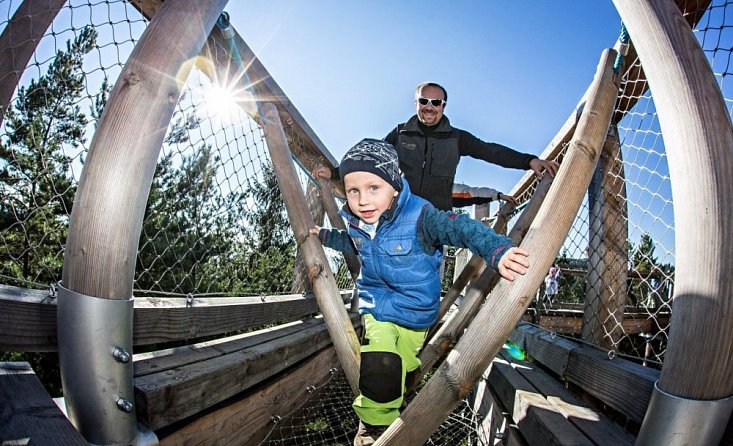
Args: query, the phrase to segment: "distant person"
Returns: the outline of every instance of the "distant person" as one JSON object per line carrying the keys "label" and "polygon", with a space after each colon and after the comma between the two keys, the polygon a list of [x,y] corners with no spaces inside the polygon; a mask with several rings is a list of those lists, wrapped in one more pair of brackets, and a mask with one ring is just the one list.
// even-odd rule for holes
{"label": "distant person", "polygon": [[560,276],[560,268],[554,265],[550,267],[547,275],[544,280],[545,286],[545,301],[551,304],[554,302],[556,297],[558,293]]}
{"label": "distant person", "polygon": [[427,329],[437,322],[441,284],[438,272],[444,244],[468,248],[481,257],[506,280],[515,281],[513,273],[524,274],[528,265],[528,252],[512,246],[513,241],[465,215],[438,210],[427,201],[411,193],[408,182],[400,176],[396,149],[382,140],[364,139],[349,150],[342,159],[339,169],[345,187],[347,202],[341,213],[347,223],[347,230],[311,228],[310,232],[319,236],[324,246],[346,253],[359,255],[362,262],[361,274],[357,280],[359,311],[364,317],[365,344],[361,346],[360,393],[352,404],[361,422],[353,445],[358,446],[371,445],[398,416],[404,398],[405,375],[421,366],[418,353],[426,337]]}
{"label": "distant person", "polygon": [[[467,199],[458,195],[466,186],[460,184],[454,189],[455,176],[460,157],[468,156],[504,167],[522,169],[532,169],[538,177],[542,177],[544,170],[554,177],[559,167],[558,162],[538,159],[535,155],[518,152],[500,144],[484,142],[465,130],[452,127],[448,118],[443,114],[447,103],[447,90],[435,82],[424,82],[417,86],[415,93],[416,114],[405,123],[397,125],[384,139],[397,148],[401,171],[413,192],[429,201],[437,208],[443,210],[490,201],[486,200]],[[314,171],[314,175],[328,178],[337,176],[337,172],[332,172],[324,166],[320,166]],[[495,198],[516,203],[515,197],[501,193]]]}

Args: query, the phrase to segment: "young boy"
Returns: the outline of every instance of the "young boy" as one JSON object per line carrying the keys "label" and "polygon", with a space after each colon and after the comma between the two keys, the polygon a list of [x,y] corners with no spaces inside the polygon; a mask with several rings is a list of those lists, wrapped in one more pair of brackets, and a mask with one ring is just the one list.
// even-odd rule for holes
{"label": "young boy", "polygon": [[352,405],[361,421],[354,446],[371,445],[398,416],[403,399],[405,375],[421,366],[417,354],[425,339],[427,329],[436,322],[441,288],[439,273],[443,245],[466,247],[482,257],[507,280],[514,281],[512,272],[524,274],[528,265],[526,251],[512,247],[512,241],[466,216],[439,210],[424,199],[412,194],[406,181],[400,177],[397,153],[392,145],[381,140],[364,139],[346,153],[338,169],[347,194],[347,204],[341,212],[347,223],[348,231],[313,228],[309,232],[318,235],[324,246],[347,253],[359,255],[363,264],[357,283],[360,312],[364,315],[365,343],[361,348],[360,393]]}

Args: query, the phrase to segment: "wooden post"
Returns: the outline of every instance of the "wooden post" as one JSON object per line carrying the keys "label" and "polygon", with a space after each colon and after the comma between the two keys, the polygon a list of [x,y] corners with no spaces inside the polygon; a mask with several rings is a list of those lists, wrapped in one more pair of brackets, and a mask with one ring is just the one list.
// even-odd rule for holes
{"label": "wooden post", "polygon": [[594,169],[607,132],[617,92],[612,66],[615,58],[615,50],[606,50],[603,54],[574,137],[546,199],[522,244],[522,248],[529,252],[531,266],[525,275],[517,277],[514,282],[501,281],[493,291],[464,335],[426,385],[403,413],[377,441],[375,445],[422,445],[470,390],[486,369],[524,312],[560,248],[576,216]]}
{"label": "wooden post", "polygon": [[[342,217],[340,216],[337,204],[329,180],[322,178],[318,179],[320,185],[322,205],[330,222],[333,227],[342,230],[346,230],[346,226]],[[351,274],[352,280],[356,280],[359,275],[361,265],[359,257],[356,255],[344,255],[345,262]]]}
{"label": "wooden post", "polygon": [[589,205],[589,251],[587,281],[582,337],[584,341],[597,345],[605,349],[618,349],[618,343],[624,334],[622,323],[624,315],[628,266],[628,256],[627,241],[628,237],[625,177],[619,139],[616,128],[612,125],[588,191]]}
{"label": "wooden post", "polygon": [[[676,262],[674,307],[667,353],[659,382],[660,389],[681,399],[718,400],[733,395],[733,374],[730,366],[733,361],[733,290],[733,266],[729,258],[733,248],[733,226],[730,221],[733,198],[733,182],[730,177],[733,167],[733,129],[719,86],[699,44],[674,3],[670,1],[613,0],[633,40],[653,92],[661,128],[664,134],[671,180],[676,232],[675,243]],[[697,437],[704,427],[699,423],[690,427],[689,438],[710,444],[717,443],[719,439]]]}
{"label": "wooden post", "polygon": [[3,120],[10,103],[12,96],[25,69],[39,42],[55,17],[66,2],[65,0],[24,0],[17,9],[0,36],[0,126]]}
{"label": "wooden post", "polygon": [[[307,207],[316,225],[319,226],[323,225],[325,215],[324,208],[321,201],[318,196],[318,188],[312,181],[308,181],[307,185],[306,198]],[[312,286],[309,282],[300,250],[297,250],[293,281],[291,291],[293,293],[301,293],[312,290]]]}
{"label": "wooden post", "polygon": [[[479,276],[471,284],[458,311],[452,315],[444,325],[440,327],[434,335],[430,337],[428,342],[420,354],[421,366],[415,378],[422,377],[453,344],[471,322],[480,309],[485,297],[497,283],[500,277],[497,272],[486,267],[485,262],[478,256],[474,256],[471,261],[480,260],[484,268]],[[547,174],[538,184],[530,201],[513,227],[509,235],[515,245],[519,245],[529,229],[543,203],[553,181]]]}
{"label": "wooden post", "polygon": [[354,394],[358,394],[359,366],[360,345],[359,341],[345,307],[321,244],[316,237],[309,234],[309,229],[315,225],[306,205],[303,191],[298,181],[285,136],[276,107],[271,103],[265,103],[260,106],[265,137],[285,203],[299,249],[301,253],[319,305],[338,356]]}

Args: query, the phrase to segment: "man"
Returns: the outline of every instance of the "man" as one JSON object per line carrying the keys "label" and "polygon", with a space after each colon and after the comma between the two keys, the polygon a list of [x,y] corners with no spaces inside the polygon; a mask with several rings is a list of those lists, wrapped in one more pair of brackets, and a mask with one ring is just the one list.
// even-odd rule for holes
{"label": "man", "polygon": [[[433,82],[424,82],[417,86],[415,93],[416,114],[405,123],[400,124],[383,139],[397,147],[400,164],[400,169],[414,193],[427,199],[436,207],[443,210],[449,210],[454,206],[471,205],[458,195],[453,199],[455,173],[461,156],[469,156],[505,167],[521,169],[531,169],[541,178],[544,170],[554,177],[560,165],[554,161],[542,160],[533,155],[519,152],[499,144],[484,142],[465,130],[452,127],[448,118],[444,113],[447,102],[447,92],[443,86]],[[499,199],[514,201],[514,197],[498,194]]]}
{"label": "man", "polygon": [[[439,84],[432,82],[424,82],[417,86],[415,93],[416,114],[405,123],[400,124],[383,139],[395,146],[398,152],[400,167],[413,193],[428,200],[437,208],[443,210],[486,202],[496,199],[518,203],[514,197],[486,188],[471,188],[462,184],[454,184],[456,170],[461,156],[469,156],[505,167],[521,169],[532,169],[540,179],[546,170],[553,178],[560,166],[556,161],[541,160],[536,155],[522,153],[496,143],[484,142],[465,130],[452,127],[448,118],[444,113],[447,102],[447,91]],[[338,172],[333,173],[324,166],[318,166],[313,173],[315,177],[338,178]]]}

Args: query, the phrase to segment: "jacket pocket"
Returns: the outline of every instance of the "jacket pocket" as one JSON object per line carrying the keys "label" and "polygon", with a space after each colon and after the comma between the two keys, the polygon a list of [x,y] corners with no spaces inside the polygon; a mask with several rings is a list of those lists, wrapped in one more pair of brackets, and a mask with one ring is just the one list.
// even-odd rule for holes
{"label": "jacket pocket", "polygon": [[394,268],[408,268],[413,264],[415,260],[414,256],[411,255],[413,250],[413,240],[397,239],[392,240],[385,240],[382,245],[382,249],[387,259],[387,264]]}

